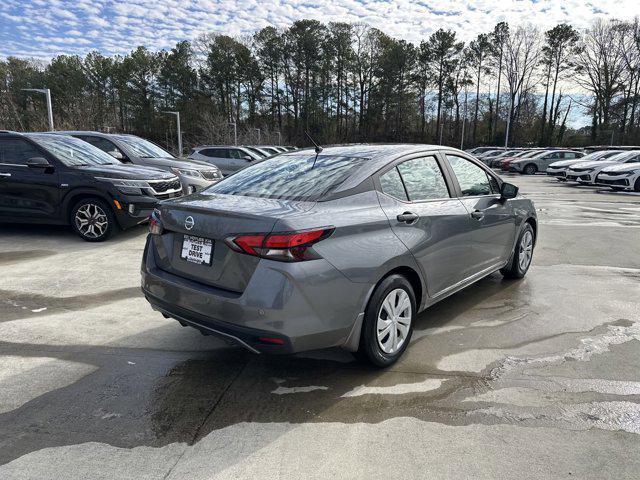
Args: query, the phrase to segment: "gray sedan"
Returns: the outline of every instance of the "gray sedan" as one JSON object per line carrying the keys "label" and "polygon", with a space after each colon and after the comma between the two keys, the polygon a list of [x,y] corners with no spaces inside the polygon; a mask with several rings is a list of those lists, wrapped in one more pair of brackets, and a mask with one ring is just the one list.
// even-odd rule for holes
{"label": "gray sedan", "polygon": [[222,336],[256,353],[290,353],[337,346],[359,353],[377,367],[392,365],[408,347],[417,313],[497,270],[508,278],[523,278],[530,265],[538,231],[534,204],[471,155],[452,148],[424,145],[358,145],[331,147],[317,153],[310,149],[287,153],[259,162],[190,197],[165,202],[153,213],[142,266],[142,291],[154,309],[202,332]]}

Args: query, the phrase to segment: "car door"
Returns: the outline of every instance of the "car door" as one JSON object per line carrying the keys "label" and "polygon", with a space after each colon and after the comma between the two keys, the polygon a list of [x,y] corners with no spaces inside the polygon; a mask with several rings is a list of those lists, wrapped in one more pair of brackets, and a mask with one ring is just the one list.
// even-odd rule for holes
{"label": "car door", "polygon": [[92,145],[110,155],[117,160],[123,163],[132,163],[126,154],[116,145],[111,141],[105,138],[101,137],[86,135],[74,135],[78,138]]}
{"label": "car door", "polygon": [[229,171],[233,172],[237,171],[247,166],[251,161],[245,157],[251,157],[247,153],[239,149],[233,148],[229,148]]}
{"label": "car door", "polygon": [[407,159],[395,164],[379,174],[377,178],[381,206],[388,218],[392,229],[396,235],[412,253],[423,271],[430,297],[437,297],[445,293],[468,275],[470,258],[467,242],[468,230],[472,226],[468,212],[460,200],[452,194],[439,158],[434,153]]}
{"label": "car door", "polygon": [[52,159],[38,147],[25,138],[14,137],[12,138],[0,138],[0,216],[24,220],[56,217],[59,213],[59,202],[60,194],[59,175],[54,164],[46,169],[41,166],[34,168],[27,166],[28,159],[44,158],[51,163]]}
{"label": "car door", "polygon": [[499,180],[490,172],[470,159],[453,153],[445,153],[446,164],[450,170],[460,199],[467,211],[472,224],[466,240],[471,256],[472,274],[478,274],[494,268],[504,262],[509,258],[515,239],[516,230],[515,225],[516,220],[514,211],[508,201],[501,200]]}
{"label": "car door", "polygon": [[544,172],[548,168],[550,164],[559,160],[563,159],[563,152],[552,152],[544,155],[540,158],[538,158],[536,163],[539,171]]}

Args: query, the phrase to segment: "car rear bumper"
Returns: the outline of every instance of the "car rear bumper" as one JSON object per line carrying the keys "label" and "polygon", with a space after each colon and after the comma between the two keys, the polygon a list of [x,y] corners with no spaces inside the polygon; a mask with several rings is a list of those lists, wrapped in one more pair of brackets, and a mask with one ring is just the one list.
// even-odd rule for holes
{"label": "car rear bumper", "polygon": [[206,333],[222,336],[254,352],[275,353],[290,353],[345,345],[364,307],[371,285],[350,281],[323,258],[306,262],[287,263],[261,259],[243,293],[232,292],[200,283],[162,270],[156,264],[153,244],[148,237],[141,272],[141,285],[143,293],[154,309],[187,325],[193,326]]}

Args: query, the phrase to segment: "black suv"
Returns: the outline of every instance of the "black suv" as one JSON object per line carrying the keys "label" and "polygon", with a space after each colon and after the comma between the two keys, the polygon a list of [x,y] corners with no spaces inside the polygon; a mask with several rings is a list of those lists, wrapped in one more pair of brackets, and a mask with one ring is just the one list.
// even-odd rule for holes
{"label": "black suv", "polygon": [[86,241],[103,241],[120,228],[125,229],[145,221],[159,200],[182,196],[182,188],[178,176],[152,168],[121,164],[102,151],[80,140],[67,136],[45,134],[23,134],[12,132],[0,132],[0,222],[27,223],[68,224]]}

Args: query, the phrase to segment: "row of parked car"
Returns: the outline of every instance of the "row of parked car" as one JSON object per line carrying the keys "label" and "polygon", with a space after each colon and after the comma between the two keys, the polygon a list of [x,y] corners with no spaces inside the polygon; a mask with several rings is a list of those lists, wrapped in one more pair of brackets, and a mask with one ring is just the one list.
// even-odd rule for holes
{"label": "row of parked car", "polygon": [[70,224],[80,237],[88,241],[102,241],[108,238],[118,229],[124,229],[146,221],[159,201],[197,192],[220,181],[226,175],[234,172],[252,162],[273,156],[294,148],[269,146],[206,146],[193,149],[188,159],[177,158],[154,143],[133,135],[80,131],[36,133],[23,133],[0,131],[0,222],[25,223]]}
{"label": "row of parked car", "polygon": [[484,163],[492,168],[507,172],[527,174],[545,173],[563,182],[570,181],[585,185],[605,186],[617,191],[626,190],[640,192],[640,150],[601,149],[588,153],[574,150],[552,149],[497,149],[489,147],[480,147],[469,151]]}

